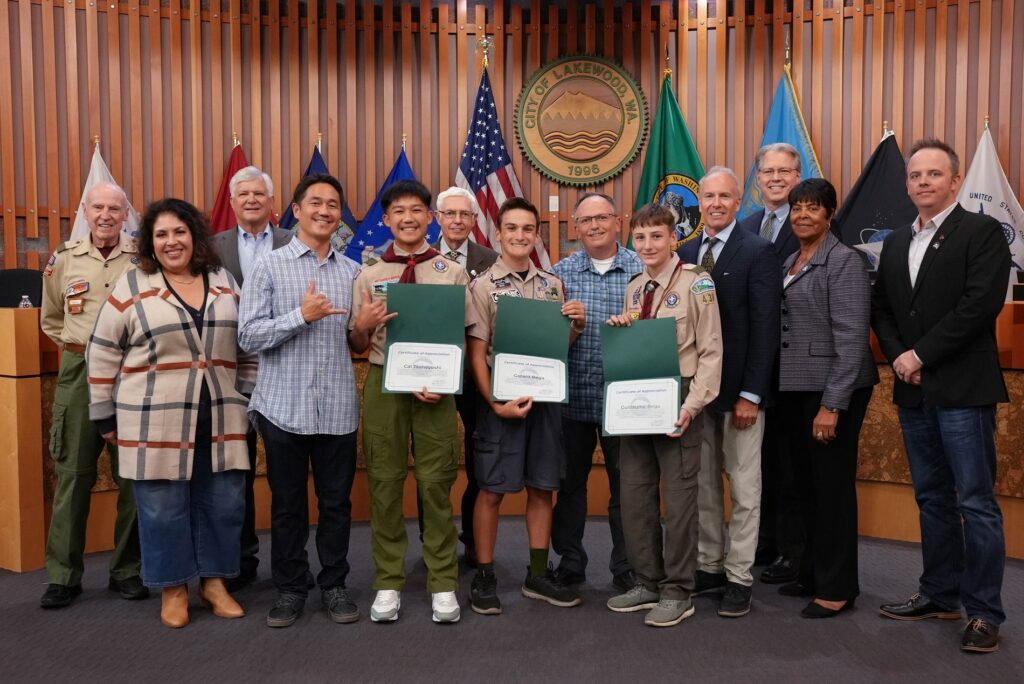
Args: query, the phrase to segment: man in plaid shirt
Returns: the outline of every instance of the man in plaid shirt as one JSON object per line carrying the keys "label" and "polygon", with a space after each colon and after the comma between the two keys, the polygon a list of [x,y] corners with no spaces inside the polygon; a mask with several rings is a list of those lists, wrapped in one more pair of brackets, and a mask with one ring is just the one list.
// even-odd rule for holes
{"label": "man in plaid shirt", "polygon": [[619,438],[602,435],[604,382],[601,352],[600,329],[610,317],[621,313],[627,283],[644,268],[638,256],[618,243],[622,224],[614,200],[603,193],[589,192],[581,195],[573,212],[578,238],[583,247],[554,266],[554,271],[565,284],[566,298],[584,302],[588,315],[585,329],[569,352],[569,402],[563,410],[563,432],[567,458],[566,473],[560,487],[552,525],[552,546],[562,558],[556,572],[564,584],[578,584],[584,581],[588,558],[582,544],[587,510],[587,484],[598,438],[603,451],[611,494],[608,508],[613,547],[609,565],[614,585],[624,592],[637,584],[626,555],[619,505]]}

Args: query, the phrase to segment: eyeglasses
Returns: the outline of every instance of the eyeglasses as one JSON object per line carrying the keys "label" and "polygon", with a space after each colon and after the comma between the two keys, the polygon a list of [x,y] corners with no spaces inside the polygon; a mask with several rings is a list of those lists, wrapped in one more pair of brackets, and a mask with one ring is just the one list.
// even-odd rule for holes
{"label": "eyeglasses", "polygon": [[774,176],[787,177],[797,172],[797,170],[793,168],[771,168],[759,169],[758,174],[764,177],[769,178]]}
{"label": "eyeglasses", "polygon": [[456,217],[468,221],[473,220],[476,215],[475,213],[468,211],[445,210],[437,212],[439,215],[447,220],[454,220]]}
{"label": "eyeglasses", "polygon": [[615,215],[606,213],[592,216],[578,216],[574,218],[578,226],[585,228],[595,223],[604,224],[615,218]]}

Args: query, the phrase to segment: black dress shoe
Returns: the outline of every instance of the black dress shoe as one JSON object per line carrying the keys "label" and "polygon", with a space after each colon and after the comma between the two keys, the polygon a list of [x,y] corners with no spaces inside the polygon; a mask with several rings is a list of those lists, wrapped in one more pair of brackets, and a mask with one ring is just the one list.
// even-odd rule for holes
{"label": "black dress shoe", "polygon": [[226,588],[229,593],[234,593],[243,589],[257,580],[258,574],[255,570],[248,572],[244,572],[233,578],[229,578],[225,580],[225,584]]}
{"label": "black dress shoe", "polygon": [[108,584],[108,589],[119,593],[122,598],[126,600],[138,600],[148,598],[150,591],[143,583],[139,576],[133,576],[120,580],[110,577]]}
{"label": "black dress shoe", "polygon": [[69,586],[50,583],[40,600],[41,607],[45,609],[53,609],[62,608],[70,605],[74,598],[82,593],[82,589],[81,585],[75,585]]}
{"label": "black dress shoe", "polygon": [[998,626],[990,624],[980,618],[974,618],[969,620],[968,624],[964,630],[960,646],[961,650],[967,652],[988,653],[997,651],[999,647]]}
{"label": "black dress shoe", "polygon": [[779,555],[760,575],[761,582],[768,584],[781,584],[796,581],[799,575],[799,569],[791,560]]}
{"label": "black dress shoe", "polygon": [[797,581],[782,585],[778,589],[778,593],[783,596],[796,597],[804,597],[814,595],[814,588]]}
{"label": "black dress shoe", "polygon": [[774,547],[761,547],[756,550],[753,565],[756,566],[764,566],[773,563],[779,554],[777,552]]}
{"label": "black dress shoe", "polygon": [[899,603],[883,604],[880,608],[880,612],[887,617],[898,620],[913,621],[931,618],[953,620],[958,620],[962,617],[959,610],[953,611],[936,604],[926,597],[919,593],[914,593],[905,603]]}
{"label": "black dress shoe", "polygon": [[812,600],[801,612],[801,617],[811,619],[833,618],[843,612],[850,610],[854,607],[855,599],[849,599],[840,609],[830,609]]}
{"label": "black dress shoe", "polygon": [[634,572],[630,569],[616,574],[613,577],[612,584],[623,593],[627,592],[631,589],[636,586],[639,581]]}

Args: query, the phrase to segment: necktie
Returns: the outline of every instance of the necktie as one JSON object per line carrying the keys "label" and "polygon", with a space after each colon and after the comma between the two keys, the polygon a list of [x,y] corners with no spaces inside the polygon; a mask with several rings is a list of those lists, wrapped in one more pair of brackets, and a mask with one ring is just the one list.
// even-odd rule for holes
{"label": "necktie", "polygon": [[718,243],[719,239],[715,237],[710,237],[705,240],[706,249],[701,261],[701,266],[710,273],[714,269],[715,260],[713,250],[714,245]]}
{"label": "necktie", "polygon": [[457,250],[449,250],[445,255],[445,257],[454,262],[458,263],[460,254]]}
{"label": "necktie", "polygon": [[430,248],[423,252],[418,254],[405,256],[400,256],[395,252],[393,242],[381,257],[384,262],[391,263],[406,263],[405,268],[400,277],[399,283],[403,284],[416,282],[414,269],[416,265],[423,262],[440,255],[437,250]]}
{"label": "necktie", "polygon": [[651,279],[644,287],[644,294],[640,316],[640,319],[645,320],[650,318],[653,306],[654,293],[657,288],[657,283]]}
{"label": "necktie", "polygon": [[760,236],[770,242],[772,241],[776,216],[774,212],[767,212],[760,231]]}

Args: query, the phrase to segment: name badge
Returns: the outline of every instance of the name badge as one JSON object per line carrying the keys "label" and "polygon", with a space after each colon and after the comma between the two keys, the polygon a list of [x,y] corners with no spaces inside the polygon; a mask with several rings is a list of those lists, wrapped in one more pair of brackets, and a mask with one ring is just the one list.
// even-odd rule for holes
{"label": "name badge", "polygon": [[80,314],[84,311],[84,300],[81,298],[67,298],[68,312],[73,315]]}

